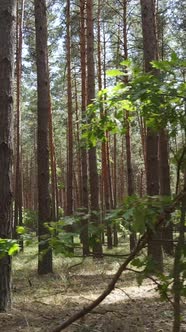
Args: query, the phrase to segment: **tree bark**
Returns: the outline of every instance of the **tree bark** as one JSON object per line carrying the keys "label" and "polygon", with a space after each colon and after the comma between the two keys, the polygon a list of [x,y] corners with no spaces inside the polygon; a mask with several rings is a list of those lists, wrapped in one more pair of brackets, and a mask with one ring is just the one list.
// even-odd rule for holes
{"label": "tree bark", "polygon": [[[18,225],[22,225],[22,180],[21,182],[22,175],[21,160],[21,156],[20,149],[21,151],[20,134],[21,111],[20,109],[21,89],[22,60],[22,45],[23,39],[22,32],[23,28],[24,8],[24,0],[21,1],[21,8],[19,13],[19,0],[17,0],[17,15],[16,40],[17,44],[16,55],[16,71],[17,75],[16,86],[16,99],[17,97],[16,104],[16,150],[15,181],[15,188],[14,192],[15,197],[14,220],[14,237],[17,237],[16,228]],[[23,249],[23,244],[21,241],[21,245]]]}
{"label": "tree bark", "polygon": [[46,4],[45,0],[34,0],[35,8],[36,45],[36,54],[37,76],[38,110],[38,139],[37,144],[38,180],[38,232],[39,248],[38,271],[39,274],[46,274],[52,272],[52,251],[49,245],[49,239],[50,235],[45,226],[45,223],[51,221],[51,201],[49,193],[49,117],[49,110],[50,106],[49,93],[49,83],[48,60],[47,35],[47,25]]}
{"label": "tree bark", "polygon": [[[81,63],[81,103],[82,117],[82,121],[85,122],[86,120],[86,96],[86,75],[87,77],[86,68],[86,35],[85,31],[86,13],[86,7],[85,0],[80,0],[80,41]],[[86,216],[88,213],[88,208],[89,204],[88,199],[88,163],[87,150],[85,146],[82,146],[81,151],[81,171],[82,177],[81,181],[82,189],[82,207]],[[83,255],[85,256],[89,254],[89,246],[88,223],[88,218],[84,218],[81,223],[82,226],[81,237],[83,248]]]}
{"label": "tree bark", "polygon": [[51,175],[51,183],[52,209],[52,221],[58,220],[57,219],[57,210],[58,208],[57,203],[57,199],[56,184],[57,186],[56,179],[57,181],[56,172],[55,151],[55,149],[53,135],[53,126],[52,111],[52,107],[50,89],[50,83],[48,87],[48,91],[49,97],[48,95],[49,103],[49,143],[50,157]]}
{"label": "tree bark", "polygon": [[[90,200],[91,218],[91,222],[93,225],[95,230],[93,235],[94,239],[93,244],[93,249],[94,257],[102,257],[101,233],[100,227],[99,204],[99,199],[98,201],[99,193],[99,184],[98,179],[97,164],[96,147],[93,147],[88,150],[89,156],[89,169],[90,191]],[[93,23],[93,0],[87,0],[87,55],[88,53],[87,62],[87,102],[88,106],[92,102],[95,97],[95,80],[94,57],[94,46]]]}
{"label": "tree bark", "polygon": [[[126,148],[127,166],[127,170],[128,192],[128,196],[130,196],[134,195],[134,184],[132,163],[131,154],[131,141],[130,128],[129,117],[129,113],[130,112],[126,111],[126,132],[125,136],[126,142]],[[127,28],[127,0],[123,0],[123,31],[124,51],[124,57],[126,61],[128,58],[128,47]],[[136,235],[133,231],[130,235],[130,250],[132,251],[136,244]],[[128,84],[128,76],[125,76],[125,84]]]}
{"label": "tree bark", "polygon": [[[153,74],[158,75],[158,72],[152,69],[151,61],[158,59],[158,48],[156,35],[155,12],[155,4],[154,0],[141,0],[142,25],[143,37],[144,64],[145,72],[153,72]],[[151,196],[158,195],[159,191],[158,152],[158,134],[151,128],[147,126],[146,147],[146,154],[147,186],[147,194]],[[163,270],[163,260],[161,244],[156,240],[161,240],[161,232],[159,229],[152,237],[148,244],[148,255],[152,257],[156,269]]]}
{"label": "tree bark", "polygon": [[[102,143],[101,149],[102,159],[102,172],[101,177],[103,192],[103,200],[104,198],[103,205],[107,213],[108,213],[111,207],[110,202],[110,198],[109,177],[109,163],[107,151],[107,142],[105,141],[103,142]],[[101,53],[101,5],[100,0],[98,2],[98,24],[97,28],[98,32],[97,36],[98,42],[97,40],[98,50],[98,55],[97,53],[98,59],[98,87],[99,91],[102,90],[102,74]],[[112,226],[107,221],[106,225],[107,231],[107,245],[108,249],[112,249]],[[105,110],[101,106],[100,112],[101,117],[105,114]],[[103,217],[104,219],[104,214]]]}
{"label": "tree bark", "polygon": [[[15,33],[16,29],[15,25],[16,19],[16,0],[1,0],[0,3],[0,238],[4,239],[11,238],[12,232],[12,178],[11,174],[12,168],[12,131],[13,109],[13,94],[14,72],[14,61],[15,39]],[[7,310],[10,306],[11,302],[11,259],[7,254],[5,257],[0,259],[0,312]]]}
{"label": "tree bark", "polygon": [[67,0],[67,88],[68,110],[68,117],[67,142],[68,146],[67,153],[68,154],[67,159],[67,201],[66,214],[67,216],[72,215],[73,211],[73,135],[72,114],[72,93],[71,72],[71,42],[70,37],[71,39],[70,22],[70,0]]}

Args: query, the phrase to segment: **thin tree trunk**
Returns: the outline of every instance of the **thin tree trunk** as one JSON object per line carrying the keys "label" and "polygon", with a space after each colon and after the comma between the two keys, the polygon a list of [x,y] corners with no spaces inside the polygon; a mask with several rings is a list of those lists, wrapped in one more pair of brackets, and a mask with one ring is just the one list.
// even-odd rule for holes
{"label": "thin tree trunk", "polygon": [[[117,137],[115,133],[114,135],[114,155],[113,159],[114,163],[113,168],[114,166],[113,173],[113,206],[115,210],[117,206]],[[114,235],[113,244],[116,248],[118,245],[118,235],[117,228],[116,224],[114,224],[113,231]]]}
{"label": "thin tree trunk", "polygon": [[77,206],[78,208],[82,206],[82,181],[81,162],[80,137],[79,118],[79,112],[78,97],[77,84],[77,80],[75,76],[75,106],[76,124],[76,139],[77,143],[76,146],[77,162],[77,166],[78,182],[77,189],[78,199]]}
{"label": "thin tree trunk", "polygon": [[67,216],[72,215],[73,211],[73,139],[72,108],[72,95],[71,74],[71,44],[70,37],[71,39],[70,22],[70,0],[67,0],[67,87],[68,109],[68,133],[67,137],[68,137],[67,141],[68,143],[68,151],[67,164],[68,162],[67,169],[67,203],[66,214]]}
{"label": "thin tree trunk", "polygon": [[[126,111],[126,133],[125,137],[126,141],[126,148],[127,166],[127,170],[128,190],[128,196],[130,196],[134,195],[134,187],[133,178],[134,180],[133,173],[131,155],[131,143],[130,130],[129,117],[129,113],[130,112]],[[128,47],[127,28],[127,0],[123,0],[123,30],[124,50],[124,57],[126,61],[128,58]],[[130,250],[132,251],[134,248],[136,244],[136,235],[133,231],[130,235]],[[126,75],[125,80],[125,84],[129,83],[128,82],[128,78]]]}
{"label": "thin tree trunk", "polygon": [[[73,180],[74,182],[73,175],[73,121],[72,98],[72,88],[71,65],[71,27],[70,23],[71,17],[70,7],[71,1],[67,0],[67,12],[66,16],[67,22],[67,34],[66,38],[67,50],[67,100],[68,116],[67,139],[67,186],[66,211],[66,215],[69,216],[73,214],[73,208],[74,210],[73,201]],[[73,228],[71,225],[67,225],[66,228],[67,232],[73,232]],[[74,251],[73,244],[73,236],[71,236],[72,248],[71,246],[70,250],[72,253]]]}
{"label": "thin tree trunk", "polygon": [[[167,130],[163,129],[160,131],[159,138],[159,157],[160,166],[159,164],[160,174],[160,195],[165,196],[169,196],[171,195],[170,184],[170,171],[168,159],[169,159],[168,148],[168,135]],[[173,226],[170,220],[169,221],[169,225],[164,227],[163,229],[162,236],[163,242],[162,244],[164,249],[167,254],[172,255],[174,250],[173,249]]]}
{"label": "thin tree trunk", "polygon": [[[110,209],[110,200],[109,179],[108,167],[107,154],[107,142],[104,141],[102,144],[102,174],[101,178],[103,190],[103,195],[106,212],[108,213]],[[97,41],[98,47],[98,84],[99,92],[102,88],[102,75],[101,54],[101,28],[100,24],[101,20],[101,7],[100,0],[98,2],[98,43]],[[107,225],[107,245],[108,249],[112,249],[112,229],[111,225],[107,222],[106,227]],[[104,111],[102,107],[101,110],[101,118],[104,114]]]}
{"label": "thin tree trunk", "polygon": [[[85,29],[86,15],[85,0],[80,0],[80,41],[81,63],[81,101],[82,117],[82,121],[86,122],[86,65],[86,38]],[[81,151],[81,163],[82,177],[81,181],[82,185],[82,206],[85,215],[88,215],[88,204],[89,206],[88,197],[88,171],[87,150],[85,146],[82,146]],[[82,229],[81,234],[81,239],[83,247],[83,255],[85,256],[89,254],[89,246],[88,223],[88,218],[84,218],[81,222]]]}
{"label": "thin tree trunk", "polygon": [[139,127],[140,131],[142,147],[142,155],[144,163],[145,173],[146,176],[146,129],[145,122],[142,116],[137,113]]}
{"label": "thin tree trunk", "polygon": [[17,22],[16,35],[17,33],[16,39],[17,43],[16,58],[16,71],[17,75],[16,84],[16,99],[17,97],[16,104],[16,155],[15,178],[15,187],[14,191],[15,195],[14,221],[14,237],[17,237],[16,228],[17,226],[22,224],[22,202],[21,198],[22,194],[22,185],[21,183],[22,171],[20,163],[20,129],[21,113],[20,109],[21,89],[21,85],[22,63],[22,43],[23,39],[22,32],[23,27],[24,7],[24,0],[21,1],[21,9],[20,7],[21,14],[19,11],[19,0],[17,0]]}
{"label": "thin tree trunk", "polygon": [[[94,238],[93,249],[93,253],[94,257],[102,257],[101,233],[100,227],[99,204],[98,198],[99,196],[99,188],[97,167],[96,146],[89,149],[89,169],[90,191],[90,199],[91,217],[91,221],[95,229],[93,234]],[[93,23],[93,0],[87,0],[87,56],[88,54],[87,61],[87,104],[90,104],[95,97],[95,81],[94,58],[94,46]]]}
{"label": "thin tree trunk", "polygon": [[54,221],[57,219],[56,214],[57,214],[56,197],[56,180],[55,159],[54,161],[55,155],[55,149],[53,137],[53,131],[52,112],[51,98],[50,89],[50,83],[49,86],[48,92],[49,96],[48,95],[49,102],[49,143],[50,157],[51,175],[51,192],[52,196],[51,200],[52,204],[52,221]]}
{"label": "thin tree trunk", "polygon": [[124,139],[125,141],[124,135],[121,139],[121,158],[119,168],[119,173],[118,175],[120,180],[119,183],[119,193],[118,197],[119,203],[123,203],[123,201],[125,193],[125,181],[124,177],[125,177],[124,156],[124,142],[125,144]]}
{"label": "thin tree trunk", "polygon": [[[113,209],[112,188],[112,180],[110,166],[110,155],[109,144],[110,140],[109,139],[109,135],[110,134],[106,133],[107,140],[105,143],[106,165],[107,173],[106,173],[108,185],[107,183],[107,189],[105,189],[105,195],[108,195],[108,209]],[[108,249],[112,249],[112,225],[109,225],[108,223],[107,228],[108,245]]]}

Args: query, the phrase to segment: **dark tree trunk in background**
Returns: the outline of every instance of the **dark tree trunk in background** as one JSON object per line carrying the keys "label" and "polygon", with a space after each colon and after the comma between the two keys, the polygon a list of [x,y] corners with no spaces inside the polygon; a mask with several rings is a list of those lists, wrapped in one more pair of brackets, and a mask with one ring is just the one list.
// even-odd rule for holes
{"label": "dark tree trunk in background", "polygon": [[[16,0],[1,0],[0,3],[0,238],[11,238],[12,232],[12,191],[11,187],[12,153],[12,139],[11,134],[13,114],[13,94],[14,72],[14,54],[15,34],[16,28],[15,24],[16,20]],[[0,259],[0,312],[7,310],[11,303],[11,260],[9,256]]]}
{"label": "dark tree trunk in background", "polygon": [[[143,39],[144,63],[145,68],[145,72],[152,72],[158,75],[158,72],[152,69],[151,61],[158,59],[157,42],[156,35],[155,12],[155,4],[154,0],[141,0],[142,23]],[[146,173],[147,181],[147,194],[151,196],[158,195],[159,193],[159,175],[158,168],[159,170],[158,159],[158,134],[151,128],[147,126],[146,149],[146,167],[147,175]],[[158,231],[154,234],[152,234],[151,239],[148,244],[148,254],[152,257],[157,269],[162,270],[163,268],[163,260],[161,244],[161,231]]]}
{"label": "dark tree trunk in background", "polygon": [[[113,206],[115,210],[117,207],[117,136],[118,135],[114,134],[114,138],[113,157]],[[113,240],[113,244],[116,248],[118,245],[118,235],[116,222],[113,227],[114,238]],[[119,173],[119,168],[118,171]]]}
{"label": "dark tree trunk in background", "polygon": [[36,53],[37,75],[38,108],[38,149],[37,153],[38,169],[38,226],[39,248],[38,271],[39,274],[46,274],[52,272],[52,253],[48,241],[50,236],[44,224],[47,222],[51,221],[51,202],[49,192],[49,116],[49,110],[50,106],[49,93],[49,84],[48,61],[47,34],[47,27],[46,4],[45,0],[35,0],[35,15],[36,37]]}
{"label": "dark tree trunk in background", "polygon": [[[95,229],[94,235],[93,252],[94,257],[101,257],[102,255],[101,234],[101,230],[99,229],[100,225],[99,206],[99,187],[97,167],[97,162],[96,149],[97,148],[93,147],[89,149],[89,167],[90,189],[90,194],[91,222]],[[92,0],[87,0],[87,59],[87,104],[90,104],[95,97],[95,80],[94,59],[94,46],[93,23],[93,4]]]}
{"label": "dark tree trunk in background", "polygon": [[52,204],[52,221],[54,221],[58,219],[57,214],[58,216],[57,193],[56,189],[57,183],[56,167],[55,156],[55,148],[53,134],[53,128],[52,109],[51,99],[50,90],[50,82],[48,87],[49,101],[49,143],[50,157],[51,177],[51,184]]}
{"label": "dark tree trunk in background", "polygon": [[[165,196],[169,196],[171,195],[170,182],[170,171],[169,164],[168,159],[169,161],[168,144],[168,135],[167,130],[163,129],[160,131],[159,138],[159,158],[160,166],[159,164],[160,178],[160,195]],[[168,226],[164,226],[162,233],[163,242],[162,243],[163,248],[167,254],[172,255],[173,253],[173,226],[171,222]]]}
{"label": "dark tree trunk in background", "polygon": [[76,160],[75,164],[77,165],[76,171],[77,175],[77,191],[76,196],[77,194],[77,200],[76,204],[77,208],[80,208],[82,205],[82,178],[81,165],[81,161],[80,136],[80,119],[79,108],[78,97],[77,82],[77,78],[75,75],[74,81],[74,85],[75,103],[75,109],[76,127],[75,137],[76,145]]}

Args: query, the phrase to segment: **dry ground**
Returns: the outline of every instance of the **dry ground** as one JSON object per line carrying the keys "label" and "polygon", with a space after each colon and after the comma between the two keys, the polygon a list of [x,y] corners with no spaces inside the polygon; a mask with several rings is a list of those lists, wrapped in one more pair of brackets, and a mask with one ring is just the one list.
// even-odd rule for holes
{"label": "dry ground", "polygon": [[[119,265],[119,260],[108,259],[103,262],[96,262],[91,259],[87,259],[82,264],[69,268],[82,260],[76,259],[59,258],[55,259],[55,271],[54,275],[42,277],[37,277],[36,270],[36,259],[30,260],[30,252],[14,258],[13,289],[13,309],[8,313],[0,314],[0,332],[14,332],[18,331],[27,332],[52,332],[54,327],[98,296],[110,280],[113,274]],[[158,295],[155,291],[155,287],[151,281],[147,281],[139,288],[132,272],[125,272],[117,285],[117,287],[102,303],[102,304],[84,318],[76,322],[65,330],[67,332],[115,332],[119,331],[126,332],[171,332],[173,315],[171,304],[159,301]],[[183,315],[182,331],[186,331],[186,309],[184,306],[185,316]]]}

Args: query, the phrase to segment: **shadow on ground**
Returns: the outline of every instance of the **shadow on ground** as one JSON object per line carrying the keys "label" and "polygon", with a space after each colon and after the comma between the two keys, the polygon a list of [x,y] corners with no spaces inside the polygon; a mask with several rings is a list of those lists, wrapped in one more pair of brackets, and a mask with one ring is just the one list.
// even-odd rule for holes
{"label": "shadow on ground", "polygon": [[[13,307],[10,313],[0,314],[0,332],[52,332],[53,328],[97,298],[105,288],[113,276],[119,264],[115,261],[111,263],[105,260],[100,263],[93,260],[86,260],[83,264],[71,266],[62,266],[61,260],[55,261],[56,274],[40,277],[37,276],[36,269],[37,265],[35,260],[33,263],[24,263],[23,257],[21,256],[15,259],[13,279]],[[147,281],[140,287],[137,285],[134,274],[126,271],[118,282],[114,291],[93,311],[85,317],[79,320],[64,330],[67,332],[115,332],[119,331],[124,332],[171,332],[173,315],[171,304],[160,302],[154,286],[151,282]],[[186,332],[186,323],[183,318],[182,332]],[[70,259],[70,265],[77,262]],[[184,305],[182,310],[186,311]]]}

